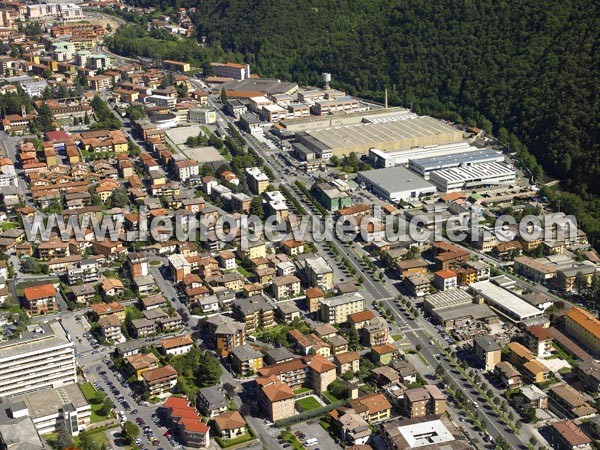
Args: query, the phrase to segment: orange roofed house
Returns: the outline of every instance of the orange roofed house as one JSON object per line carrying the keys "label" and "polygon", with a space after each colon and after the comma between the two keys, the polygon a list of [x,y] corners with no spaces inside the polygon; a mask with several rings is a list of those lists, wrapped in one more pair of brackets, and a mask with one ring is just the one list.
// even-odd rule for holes
{"label": "orange roofed house", "polygon": [[585,347],[584,348],[595,356],[600,355],[600,321],[590,313],[581,308],[576,308],[571,309],[564,317],[565,331],[573,338]]}
{"label": "orange roofed house", "polygon": [[255,380],[259,387],[258,392],[258,400],[261,408],[273,422],[296,415],[295,406],[295,395],[291,387],[285,383],[281,382],[276,376],[272,375],[268,377],[260,377]]}
{"label": "orange roofed house", "polygon": [[29,311],[30,315],[38,315],[50,313],[58,311],[57,298],[57,292],[52,283],[28,287],[24,289],[25,306]]}
{"label": "orange roofed house", "polygon": [[171,397],[164,402],[162,409],[169,429],[173,429],[186,447],[199,448],[207,448],[210,444],[210,434],[208,425],[203,421],[194,407],[190,405],[188,399],[180,397]]}
{"label": "orange roofed house", "polygon": [[163,398],[169,396],[172,388],[176,385],[178,374],[176,370],[171,365],[167,365],[160,368],[146,371],[142,373],[145,388],[151,397],[156,397]]}

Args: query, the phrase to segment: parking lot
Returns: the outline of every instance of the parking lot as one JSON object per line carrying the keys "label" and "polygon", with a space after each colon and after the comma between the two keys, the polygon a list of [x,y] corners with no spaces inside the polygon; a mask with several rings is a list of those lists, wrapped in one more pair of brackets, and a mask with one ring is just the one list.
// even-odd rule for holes
{"label": "parking lot", "polygon": [[317,443],[309,448],[314,450],[323,449],[337,449],[341,448],[320,424],[318,420],[310,420],[310,421],[292,426],[292,432],[297,433],[295,432],[303,433],[304,437],[296,435],[302,444],[308,439],[312,438],[317,439]]}

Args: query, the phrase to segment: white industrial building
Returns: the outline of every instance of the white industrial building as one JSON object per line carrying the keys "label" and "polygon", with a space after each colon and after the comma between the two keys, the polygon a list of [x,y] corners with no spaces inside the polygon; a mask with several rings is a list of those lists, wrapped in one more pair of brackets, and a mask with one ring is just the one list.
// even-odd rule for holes
{"label": "white industrial building", "polygon": [[489,149],[470,151],[464,153],[443,155],[428,157],[424,157],[409,160],[409,169],[428,180],[430,177],[431,172],[450,168],[475,166],[483,163],[504,162],[504,156],[499,152]]}
{"label": "white industrial building", "polygon": [[530,319],[543,316],[543,311],[537,308],[506,289],[496,284],[493,281],[487,280],[474,283],[469,286],[469,291],[474,295],[481,298],[494,310],[503,316],[514,322],[521,322]]}
{"label": "white industrial building", "polygon": [[377,148],[373,148],[369,149],[368,157],[372,162],[372,166],[377,167],[384,168],[407,164],[413,159],[418,159],[463,154],[480,150],[470,145],[465,141],[460,142],[440,145],[434,145],[422,146],[409,149],[404,149],[392,151],[384,151]]}
{"label": "white industrial building", "polygon": [[516,180],[516,174],[513,168],[503,163],[495,162],[479,164],[474,166],[458,167],[433,171],[430,175],[430,180],[441,192],[452,192],[472,190],[482,188],[493,187],[513,184]]}
{"label": "white industrial building", "polygon": [[427,196],[434,195],[437,191],[435,186],[402,166],[381,169],[377,169],[361,172],[358,175],[357,181],[366,185],[371,191],[387,200],[394,202],[404,201],[409,202]]}

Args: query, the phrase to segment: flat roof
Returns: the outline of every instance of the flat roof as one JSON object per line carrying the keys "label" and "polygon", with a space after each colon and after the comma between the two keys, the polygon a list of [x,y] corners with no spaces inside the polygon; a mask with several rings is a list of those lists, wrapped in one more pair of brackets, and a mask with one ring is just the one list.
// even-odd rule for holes
{"label": "flat roof", "polygon": [[434,444],[439,445],[446,442],[454,441],[455,439],[451,432],[446,427],[440,419],[426,422],[416,423],[398,427],[398,430],[407,443],[410,445],[410,448],[417,448]]}
{"label": "flat roof", "polygon": [[501,152],[490,149],[484,149],[463,153],[414,159],[410,160],[410,164],[420,167],[426,170],[434,170],[438,168],[442,168],[453,165],[471,164],[484,162],[497,161],[503,161],[504,157]]}
{"label": "flat roof", "polygon": [[458,130],[440,121],[428,116],[423,116],[404,120],[395,120],[387,122],[363,123],[346,126],[317,129],[306,131],[306,133],[326,146],[330,148],[349,146],[370,145],[377,148],[383,142],[389,142],[407,139],[413,139],[428,136],[450,133],[455,134]]}
{"label": "flat roof", "polygon": [[515,170],[503,163],[495,162],[489,162],[471,166],[456,167],[438,170],[431,174],[431,178],[436,178],[450,182],[466,182],[476,180],[484,180],[504,175],[514,174]]}
{"label": "flat roof", "polygon": [[531,305],[514,294],[507,290],[495,284],[488,280],[474,283],[469,286],[469,289],[485,298],[492,306],[499,310],[499,312],[513,320],[516,319],[520,321],[533,317],[541,316],[543,312],[537,308]]}
{"label": "flat roof", "polygon": [[474,298],[462,289],[452,289],[445,291],[441,291],[434,294],[427,295],[424,299],[424,303],[429,305],[434,310],[451,307],[465,305],[472,303]]}
{"label": "flat roof", "polygon": [[10,340],[0,343],[0,361],[31,352],[40,351],[50,348],[69,344],[73,345],[71,341],[68,339],[65,331],[59,322],[55,321],[46,323],[31,325],[27,329],[32,331],[24,332],[20,339],[16,339]]}
{"label": "flat roof", "polygon": [[254,77],[242,80],[233,80],[225,82],[221,85],[221,89],[240,91],[249,91],[262,92],[266,94],[271,94],[286,93],[297,88],[299,86],[295,83],[289,82],[283,82],[277,79],[261,78],[255,79]]}
{"label": "flat roof", "polygon": [[360,178],[373,185],[377,186],[382,190],[391,193],[402,191],[406,191],[430,189],[436,191],[435,186],[409,170],[400,166],[381,169],[375,169],[362,172],[358,174]]}
{"label": "flat roof", "polygon": [[54,414],[66,404],[71,404],[76,408],[86,407],[88,403],[78,384],[70,384],[54,389],[45,389],[11,397],[10,402],[15,404],[21,401],[25,403],[29,412],[30,417],[35,419]]}

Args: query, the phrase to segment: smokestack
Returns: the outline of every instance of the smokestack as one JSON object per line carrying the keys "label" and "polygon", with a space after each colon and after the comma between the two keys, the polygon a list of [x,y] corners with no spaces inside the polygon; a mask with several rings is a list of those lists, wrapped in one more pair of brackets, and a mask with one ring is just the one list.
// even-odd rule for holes
{"label": "smokestack", "polygon": [[385,95],[384,100],[385,109],[388,109],[388,91],[386,87],[385,91]]}

